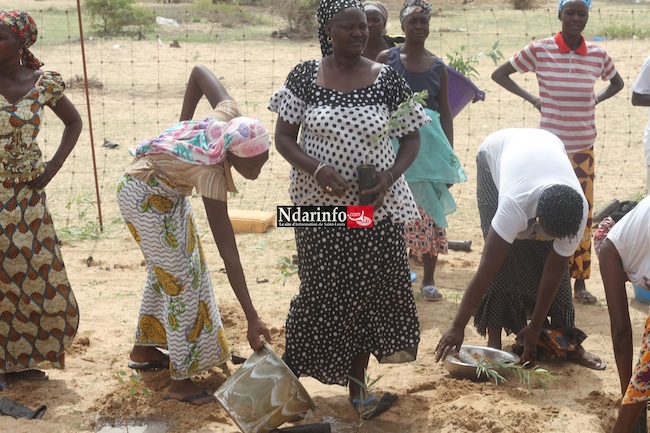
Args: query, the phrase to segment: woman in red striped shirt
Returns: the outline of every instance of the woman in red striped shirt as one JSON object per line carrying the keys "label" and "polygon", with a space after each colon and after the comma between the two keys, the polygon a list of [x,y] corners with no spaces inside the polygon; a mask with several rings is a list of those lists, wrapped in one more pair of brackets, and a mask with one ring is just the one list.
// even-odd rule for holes
{"label": "woman in red striped shirt", "polygon": [[[558,18],[562,24],[562,30],[552,37],[533,42],[495,70],[491,78],[507,90],[529,102],[541,112],[540,128],[550,131],[562,140],[589,204],[589,219],[581,242],[570,262],[571,277],[575,279],[574,298],[577,302],[591,304],[597,302],[597,298],[586,290],[585,281],[590,276],[591,252],[591,222],[593,207],[594,154],[593,147],[596,138],[595,105],[610,98],[624,88],[624,82],[616,70],[613,62],[604,49],[595,44],[586,42],[582,34],[588,20],[592,0],[558,0]],[[539,89],[539,97],[523,88],[509,77],[514,73],[536,72]],[[594,86],[598,77],[611,83],[595,95]]]}

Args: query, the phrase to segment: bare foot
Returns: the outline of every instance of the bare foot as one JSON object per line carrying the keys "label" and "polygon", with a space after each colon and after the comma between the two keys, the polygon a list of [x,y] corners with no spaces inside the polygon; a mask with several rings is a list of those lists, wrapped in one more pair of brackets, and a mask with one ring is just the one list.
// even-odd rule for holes
{"label": "bare foot", "polygon": [[158,361],[165,357],[165,354],[159,350],[155,347],[151,346],[140,346],[134,345],[130,353],[130,360],[138,363],[147,362]]}

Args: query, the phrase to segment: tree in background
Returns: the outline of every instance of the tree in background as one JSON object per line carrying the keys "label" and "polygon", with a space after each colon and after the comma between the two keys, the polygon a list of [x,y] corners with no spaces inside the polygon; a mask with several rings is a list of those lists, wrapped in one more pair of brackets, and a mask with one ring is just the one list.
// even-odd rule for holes
{"label": "tree in background", "polygon": [[97,33],[103,36],[115,36],[123,34],[135,34],[146,30],[154,26],[155,20],[153,11],[147,8],[135,5],[135,0],[84,0],[84,6],[86,10],[90,15]]}

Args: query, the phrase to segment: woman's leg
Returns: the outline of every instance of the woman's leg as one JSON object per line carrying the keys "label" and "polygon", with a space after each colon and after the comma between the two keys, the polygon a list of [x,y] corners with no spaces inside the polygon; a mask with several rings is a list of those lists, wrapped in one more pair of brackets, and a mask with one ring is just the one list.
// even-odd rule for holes
{"label": "woman's leg", "polygon": [[[350,376],[360,382],[365,384],[365,371],[367,370],[369,359],[369,353],[365,352],[366,353],[359,353],[353,358],[350,372]],[[361,393],[361,386],[353,380],[349,380],[349,394],[351,401],[357,399],[366,399],[370,396]]]}
{"label": "woman's leg", "polygon": [[488,347],[500,350],[502,349],[502,327],[494,327],[490,326],[487,328],[488,338]]}

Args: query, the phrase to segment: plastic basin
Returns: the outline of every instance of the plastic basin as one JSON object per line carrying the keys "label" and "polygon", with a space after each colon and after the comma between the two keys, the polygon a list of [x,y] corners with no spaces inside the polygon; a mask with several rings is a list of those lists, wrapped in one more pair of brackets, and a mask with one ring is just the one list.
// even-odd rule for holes
{"label": "plastic basin", "polygon": [[448,94],[451,113],[453,118],[460,113],[471,101],[483,101],[485,98],[485,93],[476,87],[473,82],[466,77],[447,65],[446,65],[448,76]]}

